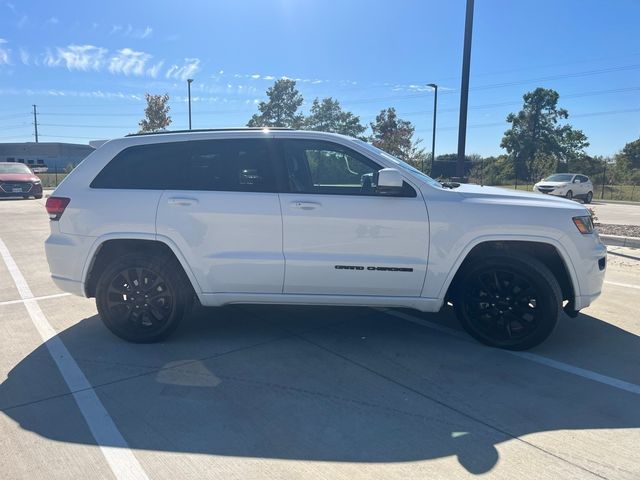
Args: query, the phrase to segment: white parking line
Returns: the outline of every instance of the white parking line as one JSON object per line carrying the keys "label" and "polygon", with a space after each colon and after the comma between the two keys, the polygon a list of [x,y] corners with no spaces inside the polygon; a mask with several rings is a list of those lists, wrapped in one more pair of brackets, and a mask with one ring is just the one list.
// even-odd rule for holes
{"label": "white parking line", "polygon": [[0,302],[0,306],[16,304],[25,302],[28,300],[38,300],[36,301],[63,297],[72,295],[69,293],[58,293],[60,294],[55,294],[30,298],[17,300],[5,301]]}
{"label": "white parking line", "polygon": [[41,310],[26,281],[1,238],[0,240],[0,254],[15,284],[34,325],[38,331],[48,350],[70,390],[85,420],[115,477],[119,480],[149,480],[145,472],[95,392],[92,386],[62,341]]}
{"label": "white parking line", "polygon": [[605,280],[604,283],[606,284],[623,287],[627,288],[640,289],[640,286],[631,284],[623,283],[608,281]]}
{"label": "white parking line", "polygon": [[[502,350],[502,352],[525,359],[562,371],[619,389],[632,393],[640,395],[640,385],[635,384],[612,377],[600,374],[599,373],[545,357],[534,353],[517,351]],[[464,340],[469,340],[469,337],[463,332],[431,322],[415,316],[401,312],[385,309],[377,309],[389,315],[405,320],[451,335]]]}

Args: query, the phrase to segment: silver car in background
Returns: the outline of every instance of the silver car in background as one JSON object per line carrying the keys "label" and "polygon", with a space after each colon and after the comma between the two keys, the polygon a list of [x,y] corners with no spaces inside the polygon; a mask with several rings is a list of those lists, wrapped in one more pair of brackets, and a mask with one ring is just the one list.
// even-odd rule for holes
{"label": "silver car in background", "polygon": [[566,197],[568,199],[578,198],[583,199],[586,204],[591,203],[593,196],[593,185],[590,179],[585,175],[570,173],[557,173],[546,178],[535,184],[533,188],[534,192]]}

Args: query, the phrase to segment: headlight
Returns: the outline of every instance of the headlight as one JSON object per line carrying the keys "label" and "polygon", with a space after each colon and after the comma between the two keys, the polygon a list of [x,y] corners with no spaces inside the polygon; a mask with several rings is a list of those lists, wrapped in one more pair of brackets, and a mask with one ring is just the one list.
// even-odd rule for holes
{"label": "headlight", "polygon": [[32,182],[34,185],[38,185],[41,184],[41,180],[37,180]]}
{"label": "headlight", "polygon": [[584,234],[588,234],[593,233],[594,228],[593,223],[591,216],[580,216],[576,217],[573,217],[573,221],[576,226],[580,232],[580,233]]}
{"label": "headlight", "polygon": [[566,183],[562,183],[564,184],[560,184],[555,187],[555,189],[561,189],[567,187],[568,184]]}

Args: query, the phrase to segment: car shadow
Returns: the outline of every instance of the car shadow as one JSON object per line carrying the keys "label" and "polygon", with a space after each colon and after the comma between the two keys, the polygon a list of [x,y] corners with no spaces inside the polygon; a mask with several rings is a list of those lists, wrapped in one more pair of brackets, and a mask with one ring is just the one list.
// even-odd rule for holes
{"label": "car shadow", "polygon": [[[262,458],[342,462],[406,462],[454,456],[467,471],[478,475],[492,469],[500,461],[496,445],[539,431],[640,428],[639,396],[559,371],[496,350],[395,318],[382,311],[362,308],[236,306],[213,309],[198,309],[168,342],[151,345],[128,344],[112,336],[94,315],[57,334],[77,362],[132,449]],[[95,444],[44,343],[19,362],[0,386],[0,410],[23,428],[57,442]],[[575,363],[590,356],[608,359],[599,369],[602,374],[613,375],[626,363],[630,375],[640,347],[639,337],[593,317],[582,314],[576,319],[565,319],[555,338],[538,349],[539,354],[573,358]],[[454,322],[450,311],[423,317],[435,322]],[[570,334],[578,325],[585,334]],[[590,359],[578,367],[593,367]]]}

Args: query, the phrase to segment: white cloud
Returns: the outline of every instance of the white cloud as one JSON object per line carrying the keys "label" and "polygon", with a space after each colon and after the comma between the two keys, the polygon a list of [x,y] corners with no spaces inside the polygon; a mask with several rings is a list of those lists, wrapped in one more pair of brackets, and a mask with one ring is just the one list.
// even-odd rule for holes
{"label": "white cloud", "polygon": [[175,64],[170,67],[165,74],[166,78],[175,79],[179,79],[184,81],[188,79],[193,77],[200,69],[199,64],[200,64],[200,60],[196,58],[185,58],[184,63],[182,66],[175,65]]}
{"label": "white cloud", "polygon": [[46,22],[46,23],[53,24],[58,24],[59,22],[58,18],[54,16],[51,16]]}
{"label": "white cloud", "polygon": [[164,63],[164,61],[160,61],[147,69],[146,74],[152,77],[152,78],[156,78],[158,74]]}
{"label": "white cloud", "polygon": [[107,49],[90,45],[70,45],[66,47],[57,47],[54,54],[48,48],[45,57],[44,64],[51,67],[63,65],[70,70],[79,70],[83,71],[94,70],[98,71],[104,66]]}
{"label": "white cloud", "polygon": [[11,63],[10,60],[11,49],[4,47],[8,42],[4,39],[0,38],[0,65],[7,65]]}
{"label": "white cloud", "polygon": [[266,75],[268,76],[264,76],[263,79],[266,80],[270,81],[275,80],[276,77],[275,77],[271,75]]}
{"label": "white cloud", "polygon": [[131,24],[123,25],[115,24],[117,25],[113,25],[108,35],[115,35],[117,34],[123,37],[132,38],[143,39],[147,38],[151,36],[153,32],[153,28],[149,26],[145,26],[145,29],[133,27]]}
{"label": "white cloud", "polygon": [[110,58],[108,69],[111,73],[118,74],[141,76],[146,73],[146,64],[152,57],[149,53],[135,51],[129,48],[123,48]]}
{"label": "white cloud", "polygon": [[23,64],[24,65],[29,65],[30,55],[28,51],[24,48],[20,48],[19,52],[21,61]]}
{"label": "white cloud", "polygon": [[258,74],[255,74],[251,75],[251,78],[254,79],[260,79],[261,77],[262,76]]}

